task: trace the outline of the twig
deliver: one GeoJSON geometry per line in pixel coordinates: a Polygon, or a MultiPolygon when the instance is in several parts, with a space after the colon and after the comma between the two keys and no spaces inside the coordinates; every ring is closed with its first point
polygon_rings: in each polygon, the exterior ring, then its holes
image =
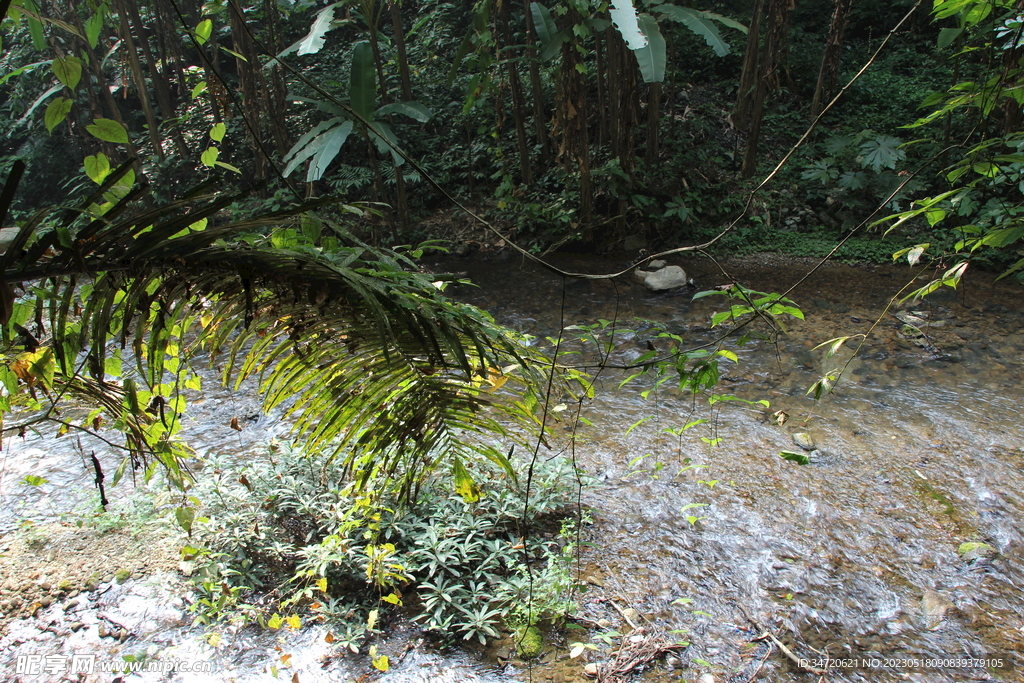
{"type": "Polygon", "coordinates": [[[827,674],[826,670],[821,669],[807,665],[783,643],[768,629],[765,628],[755,620],[745,609],[741,604],[737,603],[737,606],[744,615],[757,629],[764,633],[759,638],[769,637],[775,645],[794,663],[801,669],[819,676],[823,676],[827,674]]]}
{"type": "MultiPolygon", "coordinates": [[[[612,605],[626,621],[633,630],[637,630],[639,627],[635,624],[621,607],[616,603],[614,598],[609,601],[612,605]]],[[[624,598],[618,597],[625,602],[629,602],[624,598]]]]}

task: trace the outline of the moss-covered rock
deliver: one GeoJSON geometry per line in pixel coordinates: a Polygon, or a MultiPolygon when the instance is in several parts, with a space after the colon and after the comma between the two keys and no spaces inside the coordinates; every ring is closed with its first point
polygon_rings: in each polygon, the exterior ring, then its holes
{"type": "Polygon", "coordinates": [[[516,648],[517,652],[521,657],[529,659],[537,657],[541,652],[543,646],[544,640],[542,632],[535,626],[530,626],[516,636],[516,648]]]}

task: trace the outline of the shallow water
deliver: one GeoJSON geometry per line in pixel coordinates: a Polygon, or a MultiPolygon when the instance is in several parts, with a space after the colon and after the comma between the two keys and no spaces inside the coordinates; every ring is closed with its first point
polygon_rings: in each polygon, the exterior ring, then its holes
{"type": "MultiPolygon", "coordinates": [[[[959,669],[895,660],[1003,657],[1014,661],[1018,677],[1024,648],[1022,533],[1024,513],[1024,426],[1020,406],[1024,397],[1024,322],[1018,289],[968,281],[965,293],[943,292],[912,310],[927,314],[926,343],[900,337],[900,323],[882,309],[911,276],[899,268],[855,269],[830,265],[790,295],[808,315],[790,322],[777,343],[727,344],[740,358],[718,389],[751,401],[769,399],[772,408],[758,411],[730,406],[716,412],[664,385],[655,398],[640,399],[638,389],[615,391],[623,371],[604,371],[602,389],[583,412],[595,425],[583,427],[575,457],[608,483],[585,497],[597,514],[589,571],[602,577],[603,594],[616,593],[662,627],[692,631],[688,660],[703,659],[721,676],[743,668],[743,645],[756,631],[744,611],[765,628],[779,628],[782,640],[803,657],[815,657],[812,647],[836,657],[883,660],[831,671],[829,681],[962,681],[967,675],[986,676],[984,668],[959,669]],[[813,346],[836,336],[864,333],[882,317],[834,393],[815,403],[804,393],[822,373],[851,357],[845,350],[831,360],[813,346]],[[794,432],[810,433],[821,450],[816,463],[803,466],[779,458],[780,450],[802,450],[792,442],[794,432]],[[987,542],[999,552],[995,559],[966,560],[957,553],[961,542],[987,542]],[[663,432],[699,417],[712,419],[715,431],[698,427],[677,438],[663,432]],[[784,426],[775,425],[766,414],[781,409],[790,416],[784,426]],[[625,436],[628,426],[652,414],[654,418],[625,436]],[[714,449],[699,437],[721,437],[714,449]],[[702,467],[680,472],[685,463],[702,467]]],[[[636,317],[660,321],[694,347],[714,339],[707,324],[724,299],[646,293],[638,285],[597,282],[568,282],[564,310],[561,279],[530,267],[481,268],[467,267],[480,289],[465,296],[493,311],[498,321],[542,337],[555,334],[562,317],[567,324],[636,317]]],[[[735,266],[742,284],[763,291],[784,291],[807,267],[735,266]]],[[[813,679],[776,654],[761,669],[766,678],[813,679]]],[[[729,282],[706,262],[681,263],[705,287],[729,282]]],[[[620,263],[578,259],[559,263],[564,269],[611,273],[620,263]]],[[[643,334],[619,357],[635,358],[647,342],[643,334]]],[[[616,616],[605,604],[588,605],[592,618],[616,616]]]]}
{"type": "MultiPolygon", "coordinates": [[[[924,343],[899,336],[900,323],[882,309],[910,277],[908,269],[828,266],[791,294],[808,317],[790,321],[777,342],[725,343],[741,360],[737,366],[725,361],[720,391],[752,401],[768,399],[770,410],[732,405],[711,412],[705,400],[682,395],[668,383],[646,401],[639,396],[649,381],[618,390],[621,370],[603,370],[596,398],[583,407],[593,426],[582,426],[574,456],[601,484],[583,494],[595,517],[583,571],[591,589],[583,598],[583,616],[623,623],[610,598],[632,607],[658,627],[688,631],[684,681],[711,670],[720,682],[749,664],[749,641],[769,628],[800,657],[817,657],[812,648],[862,665],[831,670],[828,681],[982,681],[993,674],[980,667],[959,669],[905,660],[1004,657],[1017,668],[1003,679],[1020,679],[1024,646],[1024,542],[1024,429],[1020,407],[1024,401],[1024,315],[1019,288],[970,277],[963,292],[943,292],[912,310],[929,314],[924,343]],[[850,353],[829,359],[813,346],[839,335],[865,333],[880,319],[834,393],[815,403],[805,395],[808,386],[850,353]],[[781,450],[801,450],[792,440],[796,432],[808,432],[820,448],[812,464],[801,466],[778,457],[781,450]],[[997,552],[993,559],[960,557],[961,543],[988,542],[997,552]],[[664,433],[698,417],[712,421],[677,437],[664,433]],[[778,409],[789,415],[781,427],[767,417],[778,409]],[[652,419],[625,435],[629,426],[650,415],[652,419]],[[713,448],[700,437],[722,439],[713,448]]],[[[561,326],[605,320],[655,319],[695,347],[715,338],[708,321],[726,300],[715,296],[691,302],[692,292],[653,296],[632,282],[566,282],[561,279],[516,261],[483,257],[438,265],[439,270],[466,270],[480,288],[460,288],[454,295],[490,310],[500,322],[540,338],[556,334],[561,326]]],[[[5,444],[2,489],[7,528],[20,516],[53,516],[82,502],[75,484],[89,480],[91,469],[81,453],[96,450],[105,468],[117,466],[114,455],[45,435],[5,444]],[[52,485],[32,489],[16,483],[28,472],[47,477],[52,485]]],[[[259,417],[252,394],[231,394],[208,383],[204,401],[195,403],[187,437],[203,452],[245,453],[284,428],[277,421],[259,417]],[[229,429],[232,416],[242,420],[243,432],[229,429]]],[[[492,680],[525,675],[500,671],[472,654],[441,655],[415,645],[388,681],[492,680]]],[[[750,263],[729,266],[746,286],[763,291],[783,291],[808,268],[750,263]]],[[[224,681],[260,677],[270,645],[241,633],[224,681]]],[[[776,652],[764,663],[758,680],[818,680],[776,652]]],[[[648,340],[665,347],[645,326],[634,338],[627,335],[612,359],[627,362],[644,352],[648,340]]],[[[725,284],[727,279],[708,262],[680,262],[702,287],[725,284]]],[[[564,258],[560,266],[591,272],[619,271],[623,262],[564,258]]],[[[315,637],[306,634],[288,645],[289,651],[313,653],[315,637]]],[[[576,663],[563,669],[539,668],[534,676],[576,676],[576,663]]],[[[680,680],[660,664],[642,680],[680,680]]],[[[565,436],[565,424],[553,424],[554,433],[565,436]]]]}

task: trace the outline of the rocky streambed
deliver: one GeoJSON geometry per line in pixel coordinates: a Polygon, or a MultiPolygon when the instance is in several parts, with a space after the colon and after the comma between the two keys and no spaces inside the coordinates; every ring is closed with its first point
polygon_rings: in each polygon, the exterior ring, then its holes
{"type": "MultiPolygon", "coordinates": [[[[82,504],[77,483],[91,479],[79,447],[37,439],[5,445],[5,473],[0,492],[20,516],[39,520],[35,527],[7,518],[0,560],[0,599],[5,615],[0,661],[9,680],[114,680],[114,674],[17,674],[18,656],[89,652],[103,658],[210,663],[214,671],[136,672],[124,680],[271,680],[347,680],[376,675],[387,681],[587,680],[584,666],[609,662],[632,628],[683,638],[691,645],[659,659],[639,681],[817,681],[826,665],[830,681],[911,681],[1019,680],[1024,639],[1024,535],[1024,427],[1019,406],[1024,402],[1024,320],[1018,288],[979,275],[917,307],[886,307],[913,275],[905,269],[827,266],[790,295],[807,314],[774,340],[729,346],[740,362],[724,364],[721,391],[751,401],[770,400],[769,409],[749,404],[713,407],[669,388],[641,398],[648,384],[617,390],[621,375],[605,370],[574,442],[566,420],[552,422],[557,447],[567,447],[600,484],[582,494],[594,517],[582,559],[580,621],[588,630],[550,641],[532,671],[510,657],[511,643],[498,641],[485,651],[439,651],[414,630],[399,624],[381,648],[395,664],[387,674],[373,673],[364,658],[350,659],[330,643],[325,624],[275,631],[190,624],[188,588],[176,570],[182,538],[156,531],[127,499],[120,523],[67,513],[82,504]],[[845,375],[834,393],[815,403],[805,393],[814,380],[841,366],[845,375]],[[866,341],[855,358],[849,356],[861,337],[830,358],[817,345],[833,337],[864,334],[866,341]],[[40,464],[61,485],[26,490],[16,479],[40,464]],[[580,640],[594,647],[570,659],[571,643],[580,640]],[[679,427],[698,417],[708,425],[683,432],[679,427]],[[807,456],[806,464],[779,456],[784,450],[807,456]]],[[[491,311],[500,322],[542,338],[567,325],[614,319],[634,326],[614,357],[626,363],[663,341],[635,318],[654,321],[692,346],[708,343],[715,296],[693,302],[687,288],[654,294],[637,283],[566,282],[519,262],[482,253],[438,269],[467,270],[481,288],[456,294],[491,311]]],[[[254,457],[258,442],[277,426],[255,415],[253,399],[211,388],[192,425],[200,451],[254,457]],[[243,432],[227,427],[239,415],[243,432]]],[[[807,263],[756,260],[727,264],[725,270],[759,291],[782,291],[807,271],[807,263]]],[[[677,262],[702,289],[728,283],[713,263],[677,262]]],[[[567,258],[560,266],[593,272],[621,271],[622,262],[567,258]]]]}

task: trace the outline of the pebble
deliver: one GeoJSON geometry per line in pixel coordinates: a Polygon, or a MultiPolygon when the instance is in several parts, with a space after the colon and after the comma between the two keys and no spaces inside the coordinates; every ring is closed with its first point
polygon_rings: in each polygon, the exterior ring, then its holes
{"type": "Polygon", "coordinates": [[[598,664],[594,663],[588,663],[583,668],[584,672],[587,676],[594,677],[598,676],[598,664]]]}

